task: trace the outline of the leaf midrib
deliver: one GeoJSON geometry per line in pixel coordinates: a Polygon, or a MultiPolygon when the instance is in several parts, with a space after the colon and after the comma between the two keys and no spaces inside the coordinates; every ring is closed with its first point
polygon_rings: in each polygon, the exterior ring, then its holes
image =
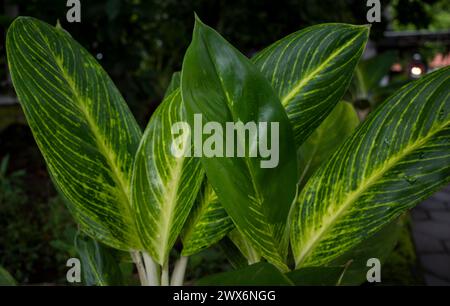
{"type": "Polygon", "coordinates": [[[99,150],[105,158],[112,174],[112,178],[118,187],[119,194],[118,195],[123,203],[127,214],[129,217],[131,214],[130,197],[130,191],[128,185],[123,177],[123,173],[116,167],[116,158],[111,154],[111,150],[107,146],[90,113],[84,106],[85,99],[79,95],[75,82],[64,67],[62,59],[56,54],[53,51],[47,37],[43,34],[37,26],[32,24],[45,42],[48,51],[51,55],[64,80],[66,81],[71,92],[78,103],[74,103],[84,116],[89,127],[94,136],[95,141],[99,150]]]}
{"type": "MultiPolygon", "coordinates": [[[[222,89],[225,95],[227,103],[228,108],[234,121],[234,115],[232,111],[232,107],[233,103],[230,98],[228,91],[226,89],[222,79],[219,74],[215,63],[212,59],[211,51],[209,49],[208,43],[205,41],[203,36],[199,33],[200,38],[202,42],[205,46],[208,54],[210,58],[222,89]]],[[[251,178],[252,183],[256,198],[261,206],[264,200],[256,183],[255,176],[252,170],[252,168],[248,160],[248,157],[245,156],[244,159],[251,178]]],[[[277,241],[275,239],[275,235],[273,227],[269,224],[266,224],[269,231],[269,235],[268,235],[272,242],[276,252],[279,257],[278,260],[284,266],[283,257],[279,250],[277,241]]],[[[285,269],[285,267],[282,268],[285,269]]]]}
{"type": "MultiPolygon", "coordinates": [[[[180,185],[179,183],[181,179],[182,175],[182,171],[185,159],[184,157],[179,158],[175,158],[176,166],[172,168],[168,177],[170,178],[170,182],[167,186],[166,190],[170,190],[169,191],[164,198],[166,203],[169,205],[165,206],[163,202],[162,208],[163,206],[162,212],[163,214],[161,230],[160,247],[159,251],[163,253],[163,257],[167,257],[166,251],[168,252],[167,246],[169,241],[170,235],[170,228],[173,223],[174,213],[177,201],[178,191],[180,185]]],[[[162,260],[161,265],[164,265],[168,258],[159,258],[162,260]]]]}
{"type": "Polygon", "coordinates": [[[320,242],[322,238],[347,211],[348,208],[358,200],[361,195],[377,182],[379,178],[383,177],[384,174],[397,164],[396,163],[414,151],[422,147],[431,138],[437,133],[443,130],[450,124],[450,120],[449,120],[432,131],[426,136],[406,147],[398,154],[392,157],[381,167],[373,171],[371,176],[367,179],[365,184],[361,184],[359,188],[349,193],[342,205],[333,216],[332,216],[326,221],[321,224],[328,224],[326,225],[322,225],[307,245],[303,247],[301,253],[296,259],[296,265],[297,269],[307,258],[320,242]]]}
{"type": "Polygon", "coordinates": [[[299,79],[298,83],[285,95],[281,99],[282,105],[286,108],[291,101],[301,90],[305,86],[315,77],[326,68],[327,65],[339,54],[345,49],[351,45],[356,39],[364,33],[364,31],[361,31],[351,39],[344,44],[339,48],[335,50],[332,54],[311,72],[307,74],[307,76],[303,78],[299,79]]]}

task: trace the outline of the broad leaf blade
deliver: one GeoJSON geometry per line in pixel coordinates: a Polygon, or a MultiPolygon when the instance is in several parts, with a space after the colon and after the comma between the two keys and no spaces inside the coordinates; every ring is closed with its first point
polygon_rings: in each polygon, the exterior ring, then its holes
{"type": "Polygon", "coordinates": [[[95,59],[64,31],[32,18],[20,17],[14,21],[9,29],[7,37],[7,49],[9,65],[14,86],[33,134],[57,186],[69,201],[71,210],[82,229],[92,236],[110,246],[124,250],[140,248],[140,244],[137,236],[129,202],[129,189],[132,165],[141,134],[140,129],[123,99],[111,80],[95,59]]]}
{"type": "Polygon", "coordinates": [[[182,256],[188,256],[194,254],[218,242],[234,228],[234,224],[220,203],[210,183],[205,178],[202,188],[197,197],[196,205],[191,213],[183,238],[183,247],[182,256]]]}
{"type": "Polygon", "coordinates": [[[320,165],[328,159],[336,150],[353,132],[360,122],[357,113],[351,104],[347,102],[341,101],[336,106],[330,114],[313,133],[309,137],[298,150],[298,166],[300,173],[299,185],[303,186],[320,165]]]}
{"type": "Polygon", "coordinates": [[[258,263],[253,265],[237,270],[215,274],[201,279],[195,284],[202,286],[206,285],[213,286],[289,286],[293,285],[289,278],[272,265],[268,263],[258,263]]]}
{"type": "Polygon", "coordinates": [[[178,145],[181,150],[188,150],[191,145],[188,133],[177,135],[172,134],[172,127],[175,123],[187,121],[181,98],[180,90],[177,89],[165,99],[153,114],[145,131],[136,155],[132,184],[132,201],[140,237],[144,248],[161,266],[167,261],[168,255],[182,229],[192,207],[204,176],[200,163],[196,158],[178,157],[173,154],[173,147],[178,145]]]}
{"type": "Polygon", "coordinates": [[[319,169],[306,185],[298,199],[292,215],[291,241],[297,267],[322,265],[334,259],[379,230],[385,225],[450,181],[450,100],[449,96],[450,76],[450,68],[443,68],[408,85],[391,97],[370,116],[330,159],[328,163],[319,169]]]}
{"type": "Polygon", "coordinates": [[[368,38],[369,27],[344,24],[322,24],[309,27],[289,35],[261,51],[253,60],[275,89],[291,120],[297,145],[301,145],[313,131],[317,128],[343,96],[351,80],[353,72],[364,49],[368,38]]]}
{"type": "MultiPolygon", "coordinates": [[[[222,204],[241,231],[267,259],[285,269],[284,260],[287,248],[284,227],[291,202],[295,194],[296,167],[295,154],[291,128],[286,115],[279,101],[268,82],[257,70],[246,57],[241,54],[213,30],[197,20],[193,36],[193,41],[187,51],[183,65],[181,85],[183,98],[191,125],[195,114],[202,114],[204,122],[218,122],[224,132],[226,122],[268,122],[268,126],[274,122],[279,122],[279,164],[274,168],[261,168],[262,157],[250,158],[247,151],[245,158],[203,157],[201,159],[209,180],[213,186],[222,204]]],[[[256,139],[251,139],[248,148],[257,147],[256,139]]],[[[271,135],[270,127],[266,135],[271,135]]]]}

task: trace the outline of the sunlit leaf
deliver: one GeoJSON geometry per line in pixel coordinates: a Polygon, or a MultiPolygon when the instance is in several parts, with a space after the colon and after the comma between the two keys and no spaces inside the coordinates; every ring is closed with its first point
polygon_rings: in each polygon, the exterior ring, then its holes
{"type": "Polygon", "coordinates": [[[343,96],[352,78],[353,72],[364,49],[368,38],[369,26],[357,26],[345,24],[321,24],[309,27],[289,35],[261,51],[253,60],[262,72],[271,83],[287,112],[292,124],[297,145],[301,145],[328,115],[343,96]]]}
{"type": "Polygon", "coordinates": [[[7,41],[7,50],[9,66],[14,86],[30,127],[55,183],[70,203],[69,207],[75,218],[85,232],[110,246],[125,250],[141,248],[132,214],[129,200],[131,171],[135,153],[141,136],[141,131],[119,92],[111,80],[94,58],[64,31],[29,17],[20,17],[15,20],[8,30],[7,41]]]}
{"type": "Polygon", "coordinates": [[[450,182],[450,100],[449,96],[450,76],[450,68],[442,68],[406,86],[388,99],[377,109],[310,179],[299,196],[292,214],[291,241],[297,267],[318,266],[328,263],[375,233],[405,211],[429,196],[441,186],[450,182]]]}
{"type": "Polygon", "coordinates": [[[188,150],[191,144],[188,140],[188,135],[178,135],[172,134],[172,127],[175,123],[185,121],[186,117],[181,98],[180,90],[176,88],[161,104],[153,114],[143,136],[136,156],[132,184],[132,202],[138,227],[139,234],[144,248],[160,265],[165,265],[169,253],[180,233],[192,207],[204,176],[199,160],[192,157],[178,156],[174,155],[173,148],[179,145],[182,150],[188,150]],[[174,138],[181,139],[182,143],[177,143],[174,138]]]}

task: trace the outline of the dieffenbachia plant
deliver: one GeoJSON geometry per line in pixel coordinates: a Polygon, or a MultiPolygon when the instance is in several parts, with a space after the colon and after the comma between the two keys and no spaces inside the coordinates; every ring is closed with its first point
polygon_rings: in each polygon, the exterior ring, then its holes
{"type": "MultiPolygon", "coordinates": [[[[91,55],[64,30],[29,17],[19,17],[12,23],[7,36],[7,55],[13,83],[27,119],[56,187],[67,200],[69,208],[84,234],[110,247],[129,252],[137,267],[141,283],[145,285],[181,285],[183,281],[188,257],[218,243],[236,267],[235,271],[202,279],[198,284],[334,284],[363,282],[359,269],[365,257],[384,257],[395,244],[395,234],[400,215],[450,181],[450,68],[444,68],[429,74],[397,91],[361,124],[351,104],[341,100],[348,87],[368,37],[369,27],[343,24],[322,24],[298,31],[274,43],[250,59],[246,57],[212,29],[196,19],[192,42],[185,55],[181,73],[176,73],[162,102],[142,133],[121,95],[107,74],[91,55]],[[229,122],[277,122],[279,133],[279,163],[273,168],[259,167],[263,158],[250,156],[248,151],[241,157],[195,156],[173,154],[174,148],[186,152],[195,148],[190,134],[174,135],[171,128],[178,122],[192,123],[199,113],[205,121],[224,126],[229,122]],[[181,240],[181,253],[175,265],[170,266],[171,251],[181,240]]],[[[95,275],[102,274],[96,284],[108,284],[112,274],[105,273],[112,260],[97,244],[86,237],[78,246],[90,270],[89,283],[95,283],[95,275]]],[[[263,140],[259,137],[248,139],[248,148],[254,148],[263,140]]]]}

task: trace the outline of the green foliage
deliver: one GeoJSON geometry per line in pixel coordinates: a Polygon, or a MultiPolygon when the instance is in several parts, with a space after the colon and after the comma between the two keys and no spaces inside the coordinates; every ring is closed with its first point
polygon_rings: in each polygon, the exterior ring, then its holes
{"type": "MultiPolygon", "coordinates": [[[[268,47],[250,60],[215,31],[196,18],[192,41],[185,55],[180,80],[175,73],[164,100],[152,117],[143,136],[115,86],[95,60],[65,32],[32,18],[21,17],[14,22],[8,31],[7,48],[13,81],[25,114],[57,187],[68,201],[68,205],[84,233],[112,247],[131,252],[143,284],[169,284],[169,269],[174,268],[174,285],[183,278],[187,258],[182,256],[172,268],[169,262],[178,238],[183,238],[183,254],[195,254],[228,234],[221,244],[231,262],[238,270],[204,278],[199,284],[246,284],[277,285],[362,283],[362,265],[369,254],[387,255],[396,243],[397,218],[450,180],[449,140],[450,130],[449,68],[440,69],[404,87],[389,98],[360,126],[351,105],[340,101],[349,84],[368,37],[368,27],[342,24],[328,24],[313,26],[289,35],[268,47]],[[264,167],[262,156],[253,157],[251,152],[270,136],[271,126],[257,137],[248,137],[243,157],[197,156],[175,155],[173,149],[187,150],[204,144],[189,134],[173,135],[174,122],[187,121],[192,127],[196,113],[223,128],[229,122],[277,122],[279,129],[277,148],[278,159],[275,167],[264,167]],[[304,177],[298,186],[297,160],[304,177]]],[[[111,271],[113,259],[96,240],[78,240],[78,249],[87,267],[84,273],[90,284],[116,283],[116,273],[111,271]]],[[[376,83],[376,75],[363,80],[365,84],[376,83]]],[[[110,19],[118,15],[114,8],[109,8],[110,19]]]]}
{"type": "Polygon", "coordinates": [[[365,108],[369,108],[374,109],[396,91],[409,82],[407,76],[400,75],[389,77],[391,67],[397,59],[397,54],[393,51],[387,51],[365,60],[361,60],[358,65],[348,91],[347,98],[354,103],[356,107],[364,109],[365,108]],[[388,84],[381,84],[384,77],[390,78],[388,84]]]}
{"type": "Polygon", "coordinates": [[[81,233],[78,233],[75,238],[75,247],[81,261],[82,273],[82,280],[85,285],[96,285],[100,286],[121,285],[125,285],[130,276],[129,274],[130,270],[126,265],[131,265],[131,258],[123,256],[126,254],[106,246],[81,233]],[[124,274],[128,274],[126,278],[124,274]]]}
{"type": "Polygon", "coordinates": [[[139,249],[140,243],[130,208],[130,184],[133,160],[141,137],[141,131],[123,99],[106,73],[90,54],[88,53],[63,30],[28,17],[22,17],[15,20],[9,29],[7,39],[8,60],[12,79],[16,87],[16,91],[37,143],[46,161],[53,180],[60,192],[67,198],[72,212],[83,230],[107,244],[125,250],[132,248],[139,249]],[[49,101],[43,105],[42,100],[49,101]]]}
{"type": "MultiPolygon", "coordinates": [[[[238,52],[217,33],[197,20],[195,25],[192,45],[188,48],[184,61],[181,82],[182,94],[188,116],[188,121],[194,126],[194,115],[200,113],[206,122],[217,122],[225,129],[226,122],[258,122],[262,120],[279,123],[279,137],[280,153],[278,166],[271,168],[262,168],[262,158],[240,158],[209,157],[200,158],[205,169],[207,176],[218,196],[219,200],[244,236],[253,242],[257,249],[270,261],[285,269],[283,262],[287,252],[287,243],[284,225],[295,190],[296,167],[293,134],[287,117],[278,98],[263,75],[251,64],[250,60],[238,52]],[[255,229],[265,234],[264,238],[255,234],[255,229]],[[253,101],[254,105],[249,105],[246,101],[253,101]],[[228,58],[227,62],[221,61],[222,58],[228,58]],[[207,83],[203,86],[197,86],[202,82],[207,83]],[[275,201],[279,202],[277,206],[272,205],[275,201]]],[[[245,153],[259,144],[252,138],[245,149],[245,153]]],[[[271,133],[268,126],[267,134],[271,133]]]]}
{"type": "MultiPolygon", "coordinates": [[[[185,121],[186,117],[182,103],[180,89],[175,89],[161,104],[153,115],[145,131],[136,154],[132,184],[132,204],[135,209],[135,217],[140,238],[144,249],[161,265],[167,264],[168,256],[180,233],[193,205],[203,179],[203,171],[198,160],[192,157],[175,157],[171,152],[173,142],[172,127],[174,123],[185,121]]],[[[184,140],[185,151],[192,145],[184,140]]]]}

